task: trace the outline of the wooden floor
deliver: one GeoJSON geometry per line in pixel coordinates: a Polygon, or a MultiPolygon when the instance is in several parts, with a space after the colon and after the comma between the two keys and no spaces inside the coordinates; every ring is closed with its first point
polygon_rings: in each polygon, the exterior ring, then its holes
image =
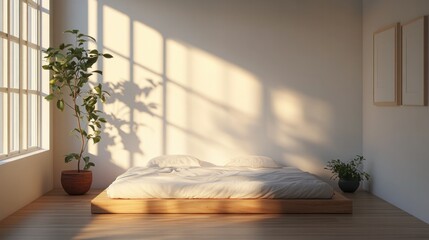
{"type": "Polygon", "coordinates": [[[84,196],[67,196],[60,190],[54,190],[12,215],[0,222],[0,239],[343,239],[429,239],[429,225],[419,220],[383,201],[365,192],[345,195],[354,200],[354,214],[200,214],[105,214],[91,215],[90,210],[90,200],[100,192],[95,190],[84,196]]]}

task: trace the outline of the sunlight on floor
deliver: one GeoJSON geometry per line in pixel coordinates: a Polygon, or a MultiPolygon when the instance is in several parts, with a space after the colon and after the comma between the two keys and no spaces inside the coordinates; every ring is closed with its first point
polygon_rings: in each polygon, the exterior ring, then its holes
{"type": "Polygon", "coordinates": [[[113,219],[111,214],[103,214],[99,215],[94,215],[90,223],[79,232],[78,239],[111,238],[143,238],[149,235],[151,239],[168,239],[172,238],[177,239],[181,236],[189,238],[193,232],[202,232],[217,228],[226,230],[233,228],[240,228],[240,226],[246,226],[246,235],[251,236],[253,231],[256,233],[260,231],[260,223],[272,219],[278,218],[278,215],[270,214],[246,214],[245,218],[239,214],[157,214],[125,214],[115,215],[113,219]],[[199,230],[193,229],[195,222],[198,222],[199,230]],[[159,228],[160,224],[164,230],[163,234],[159,234],[159,228]],[[145,220],[145,224],[140,226],[134,225],[145,220]],[[118,229],[116,226],[126,226],[128,227],[118,229]],[[168,229],[176,229],[171,231],[168,229]],[[158,235],[158,238],[153,237],[158,235]]]}

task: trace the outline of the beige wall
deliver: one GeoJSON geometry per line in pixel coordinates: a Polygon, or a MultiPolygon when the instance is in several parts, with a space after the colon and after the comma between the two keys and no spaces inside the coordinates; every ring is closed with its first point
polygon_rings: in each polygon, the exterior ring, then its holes
{"type": "Polygon", "coordinates": [[[53,172],[52,151],[44,151],[29,157],[25,157],[21,159],[5,163],[0,163],[0,188],[1,192],[0,201],[0,220],[4,218],[33,201],[53,188],[53,172]]]}
{"type": "MultiPolygon", "coordinates": [[[[17,157],[11,158],[0,162],[0,220],[11,214],[35,200],[53,188],[53,156],[52,143],[53,117],[51,112],[52,108],[50,103],[46,101],[42,101],[41,108],[42,112],[41,121],[41,145],[43,149],[39,151],[17,157]]],[[[42,39],[42,45],[49,45],[51,37],[51,28],[44,24],[42,28],[44,32],[42,39]]],[[[42,19],[43,24],[49,23],[52,19],[52,15],[47,14],[45,10],[42,19]]],[[[42,72],[42,81],[48,82],[49,78],[48,72],[42,72]]],[[[40,90],[45,94],[49,91],[47,85],[40,90]]]]}
{"type": "MultiPolygon", "coordinates": [[[[101,61],[99,66],[104,72],[104,82],[113,89],[112,97],[103,107],[109,116],[102,143],[89,149],[96,164],[93,188],[106,187],[118,175],[131,166],[144,165],[150,158],[163,154],[191,154],[216,164],[224,164],[228,158],[240,154],[260,154],[269,156],[283,163],[324,176],[328,174],[323,169],[324,164],[333,157],[349,158],[362,152],[361,43],[361,0],[297,1],[261,1],[257,0],[221,1],[198,0],[164,1],[63,0],[54,2],[54,42],[59,45],[64,39],[63,30],[77,28],[97,38],[99,49],[114,55],[114,59],[101,61]],[[152,90],[147,79],[164,84],[152,90]],[[156,110],[149,107],[157,103],[156,110]]],[[[76,167],[62,163],[63,155],[77,147],[68,133],[73,127],[72,122],[63,114],[55,111],[54,155],[55,161],[54,169],[55,185],[59,186],[59,176],[62,169],[76,167]]]]}
{"type": "Polygon", "coordinates": [[[372,104],[372,73],[373,69],[372,60],[372,33],[381,27],[398,22],[404,23],[417,17],[429,14],[429,1],[423,0],[364,0],[363,5],[363,153],[369,159],[367,167],[373,177],[371,187],[371,191],[376,195],[388,201],[425,221],[429,223],[429,209],[427,205],[429,176],[428,172],[429,166],[429,107],[377,107],[372,104]]]}

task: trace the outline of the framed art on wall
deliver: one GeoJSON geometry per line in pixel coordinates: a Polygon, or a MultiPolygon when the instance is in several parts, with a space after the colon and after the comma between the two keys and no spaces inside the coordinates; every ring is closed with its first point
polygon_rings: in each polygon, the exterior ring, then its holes
{"type": "Polygon", "coordinates": [[[395,106],[401,104],[401,90],[400,59],[399,44],[400,40],[399,35],[400,27],[399,23],[398,23],[374,32],[373,39],[373,100],[375,105],[380,106],[395,106]]]}
{"type": "Polygon", "coordinates": [[[402,25],[402,104],[410,106],[427,106],[427,78],[428,72],[427,61],[428,56],[427,41],[427,16],[420,17],[402,25]]]}

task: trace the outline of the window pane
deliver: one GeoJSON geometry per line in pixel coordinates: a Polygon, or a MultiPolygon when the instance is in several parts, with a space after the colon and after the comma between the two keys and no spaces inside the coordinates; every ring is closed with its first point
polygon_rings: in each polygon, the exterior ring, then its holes
{"type": "Polygon", "coordinates": [[[22,23],[22,31],[21,33],[22,39],[26,41],[27,39],[27,34],[28,28],[27,29],[28,18],[27,20],[28,13],[27,15],[28,8],[27,4],[24,0],[23,2],[22,11],[22,15],[21,19],[22,23]]]}
{"type": "Polygon", "coordinates": [[[37,60],[38,52],[36,49],[28,48],[29,50],[28,68],[29,74],[29,89],[33,90],[37,90],[38,69],[37,65],[38,61],[37,60]]]}
{"type": "Polygon", "coordinates": [[[0,39],[0,87],[7,87],[7,41],[4,39],[0,39]]]}
{"type": "Polygon", "coordinates": [[[10,100],[10,121],[10,151],[18,151],[19,149],[19,94],[17,93],[11,93],[10,100]]]}
{"type": "Polygon", "coordinates": [[[10,87],[13,88],[19,88],[19,44],[18,44],[14,42],[10,42],[10,87]]]}
{"type": "Polygon", "coordinates": [[[28,10],[28,36],[29,34],[28,39],[31,43],[37,44],[37,22],[38,24],[37,17],[37,10],[32,7],[29,7],[28,10]]]}
{"type": "MultiPolygon", "coordinates": [[[[41,87],[41,91],[46,94],[49,94],[50,91],[48,82],[49,84],[50,75],[49,71],[43,70],[44,71],[39,70],[42,72],[40,74],[41,78],[39,81],[42,83],[40,87],[41,87]]],[[[42,63],[41,61],[42,66],[43,64],[47,64],[46,59],[47,54],[46,54],[42,52],[41,55],[42,63]]]]}
{"type": "Polygon", "coordinates": [[[20,19],[19,18],[19,4],[20,0],[10,0],[10,31],[11,35],[18,37],[19,37],[19,23],[20,19]]]}
{"type": "Polygon", "coordinates": [[[39,147],[42,142],[46,148],[50,145],[45,143],[50,140],[42,136],[40,128],[41,122],[49,130],[49,114],[43,109],[49,109],[49,104],[42,101],[42,95],[49,95],[49,72],[41,70],[41,54],[40,49],[47,49],[50,44],[49,37],[50,25],[49,0],[0,0],[0,124],[0,155],[19,154],[31,147],[39,147]],[[40,114],[41,109],[45,111],[44,115],[40,114]]]}
{"type": "Polygon", "coordinates": [[[21,130],[22,138],[22,150],[26,150],[27,148],[27,131],[28,127],[26,123],[28,118],[27,119],[28,114],[26,110],[27,108],[27,94],[23,93],[22,95],[21,102],[23,111],[19,114],[22,114],[21,119],[22,123],[23,123],[20,129],[21,130]]]}
{"type": "Polygon", "coordinates": [[[7,98],[5,93],[0,92],[0,155],[8,153],[7,152],[7,105],[7,98]]]}
{"type": "Polygon", "coordinates": [[[0,0],[0,15],[1,13],[0,22],[0,31],[7,33],[7,1],[9,0],[0,0]]]}
{"type": "Polygon", "coordinates": [[[27,62],[28,56],[26,55],[28,55],[27,51],[28,47],[26,45],[22,45],[21,47],[22,55],[21,53],[22,58],[21,65],[22,63],[21,69],[22,73],[21,74],[21,88],[23,89],[27,89],[28,66],[27,62]]]}
{"type": "Polygon", "coordinates": [[[50,8],[49,4],[50,6],[49,0],[41,0],[42,9],[43,8],[47,10],[51,9],[50,8]]]}
{"type": "Polygon", "coordinates": [[[38,121],[37,117],[38,105],[38,99],[37,95],[33,94],[30,94],[28,108],[28,118],[29,122],[28,131],[28,139],[29,147],[33,147],[37,146],[37,131],[38,121]]]}
{"type": "Polygon", "coordinates": [[[50,36],[50,16],[48,12],[41,12],[42,16],[41,17],[40,31],[41,43],[42,48],[46,49],[49,48],[50,44],[49,40],[50,36]]]}

